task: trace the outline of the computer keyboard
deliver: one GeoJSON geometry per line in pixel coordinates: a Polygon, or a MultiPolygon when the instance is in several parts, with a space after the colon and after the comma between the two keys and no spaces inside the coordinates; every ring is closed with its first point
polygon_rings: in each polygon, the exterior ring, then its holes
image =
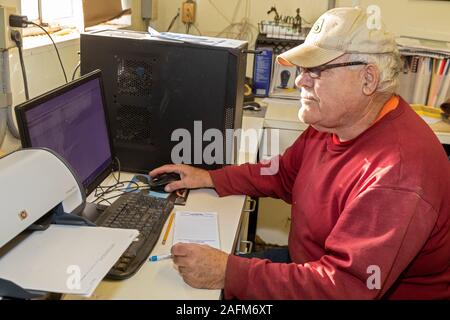
{"type": "Polygon", "coordinates": [[[107,275],[107,278],[119,280],[131,277],[141,266],[146,261],[155,245],[160,235],[164,225],[174,206],[173,200],[159,198],[147,195],[149,193],[142,191],[138,193],[129,193],[122,195],[109,207],[104,212],[95,223],[99,226],[115,228],[132,229],[137,229],[140,233],[138,240],[133,242],[123,254],[107,275]]]}

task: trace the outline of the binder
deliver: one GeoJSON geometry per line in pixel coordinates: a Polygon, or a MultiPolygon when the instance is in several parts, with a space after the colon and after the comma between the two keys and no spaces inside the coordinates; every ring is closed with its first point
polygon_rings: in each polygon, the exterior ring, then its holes
{"type": "Polygon", "coordinates": [[[417,75],[419,61],[419,57],[415,56],[402,56],[403,67],[401,72],[399,76],[399,93],[407,102],[412,103],[413,101],[414,92],[417,75]]]}
{"type": "Polygon", "coordinates": [[[450,59],[447,59],[446,67],[444,72],[443,73],[443,78],[441,87],[439,91],[438,98],[436,103],[436,107],[442,105],[449,97],[450,99],[450,59]]]}
{"type": "Polygon", "coordinates": [[[421,57],[419,63],[418,72],[416,81],[415,86],[413,100],[412,102],[418,104],[426,104],[431,80],[432,63],[431,58],[427,57],[421,57]]]}

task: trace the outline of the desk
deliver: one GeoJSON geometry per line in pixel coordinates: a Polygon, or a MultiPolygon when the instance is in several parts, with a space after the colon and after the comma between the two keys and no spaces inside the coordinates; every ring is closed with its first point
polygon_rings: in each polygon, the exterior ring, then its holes
{"type": "MultiPolygon", "coordinates": [[[[194,300],[198,299],[205,300],[216,300],[221,298],[221,290],[203,290],[195,289],[187,285],[174,267],[172,260],[165,260],[154,263],[146,262],[136,274],[127,280],[117,281],[106,280],[102,281],[90,299],[113,300],[119,299],[128,300],[174,300],[181,299],[194,300]]],[[[214,190],[204,189],[200,190],[191,190],[186,206],[176,206],[174,210],[193,211],[209,211],[218,213],[219,230],[221,249],[229,253],[233,253],[237,242],[242,213],[245,203],[246,196],[234,196],[223,198],[219,198],[214,190]]],[[[151,255],[168,254],[172,245],[173,228],[172,227],[166,244],[162,246],[162,239],[168,223],[168,220],[151,255]]],[[[122,174],[124,180],[131,178],[132,174],[122,174]]],[[[65,296],[65,299],[81,299],[77,296],[65,296]]]]}
{"type": "MultiPolygon", "coordinates": [[[[146,262],[135,275],[126,280],[118,281],[103,280],[90,299],[113,300],[117,299],[150,300],[175,300],[179,299],[194,300],[216,300],[221,298],[221,290],[203,290],[195,289],[187,285],[174,267],[172,260],[165,260],[155,263],[146,262]]],[[[220,243],[222,250],[228,253],[234,253],[239,239],[241,225],[245,225],[248,220],[248,214],[242,214],[246,203],[246,196],[231,196],[223,198],[219,198],[214,190],[207,189],[191,190],[186,206],[176,206],[174,210],[187,211],[206,211],[218,213],[220,243]]],[[[166,244],[162,246],[162,241],[168,222],[167,221],[151,255],[168,254],[172,245],[173,227],[170,233],[166,244]]],[[[240,153],[238,163],[249,161],[254,162],[257,156],[257,144],[240,153]]],[[[243,128],[262,130],[263,119],[243,116],[243,128]]],[[[132,179],[132,174],[122,173],[120,178],[124,181],[132,179]]],[[[109,185],[114,183],[113,177],[109,177],[104,181],[104,185],[109,185]]],[[[79,296],[66,295],[63,299],[80,299],[79,296]]]]}

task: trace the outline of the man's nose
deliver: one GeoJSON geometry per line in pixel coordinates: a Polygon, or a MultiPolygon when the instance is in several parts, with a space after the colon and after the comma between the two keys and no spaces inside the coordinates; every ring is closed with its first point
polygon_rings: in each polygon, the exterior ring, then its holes
{"type": "Polygon", "coordinates": [[[311,77],[308,72],[301,72],[297,77],[295,81],[296,86],[299,88],[306,87],[313,87],[314,80],[311,77]]]}

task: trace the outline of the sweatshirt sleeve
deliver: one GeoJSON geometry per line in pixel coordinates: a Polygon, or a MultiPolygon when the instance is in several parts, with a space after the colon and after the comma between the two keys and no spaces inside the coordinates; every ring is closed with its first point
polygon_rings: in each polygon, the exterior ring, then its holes
{"type": "Polygon", "coordinates": [[[277,156],[271,159],[270,162],[263,162],[255,164],[244,164],[240,166],[230,166],[217,170],[211,171],[210,173],[216,190],[221,197],[231,195],[239,195],[243,194],[255,197],[268,197],[279,198],[291,204],[292,192],[292,188],[299,170],[301,164],[306,130],[296,141],[292,146],[288,148],[282,156],[277,156]]]}
{"type": "Polygon", "coordinates": [[[434,229],[437,219],[437,213],[430,205],[414,192],[402,190],[377,188],[367,190],[361,194],[343,211],[334,228],[325,242],[326,253],[318,260],[303,264],[281,264],[259,259],[250,259],[234,256],[230,256],[228,261],[225,286],[225,298],[252,299],[375,299],[380,298],[385,294],[420,251],[434,229]]]}

